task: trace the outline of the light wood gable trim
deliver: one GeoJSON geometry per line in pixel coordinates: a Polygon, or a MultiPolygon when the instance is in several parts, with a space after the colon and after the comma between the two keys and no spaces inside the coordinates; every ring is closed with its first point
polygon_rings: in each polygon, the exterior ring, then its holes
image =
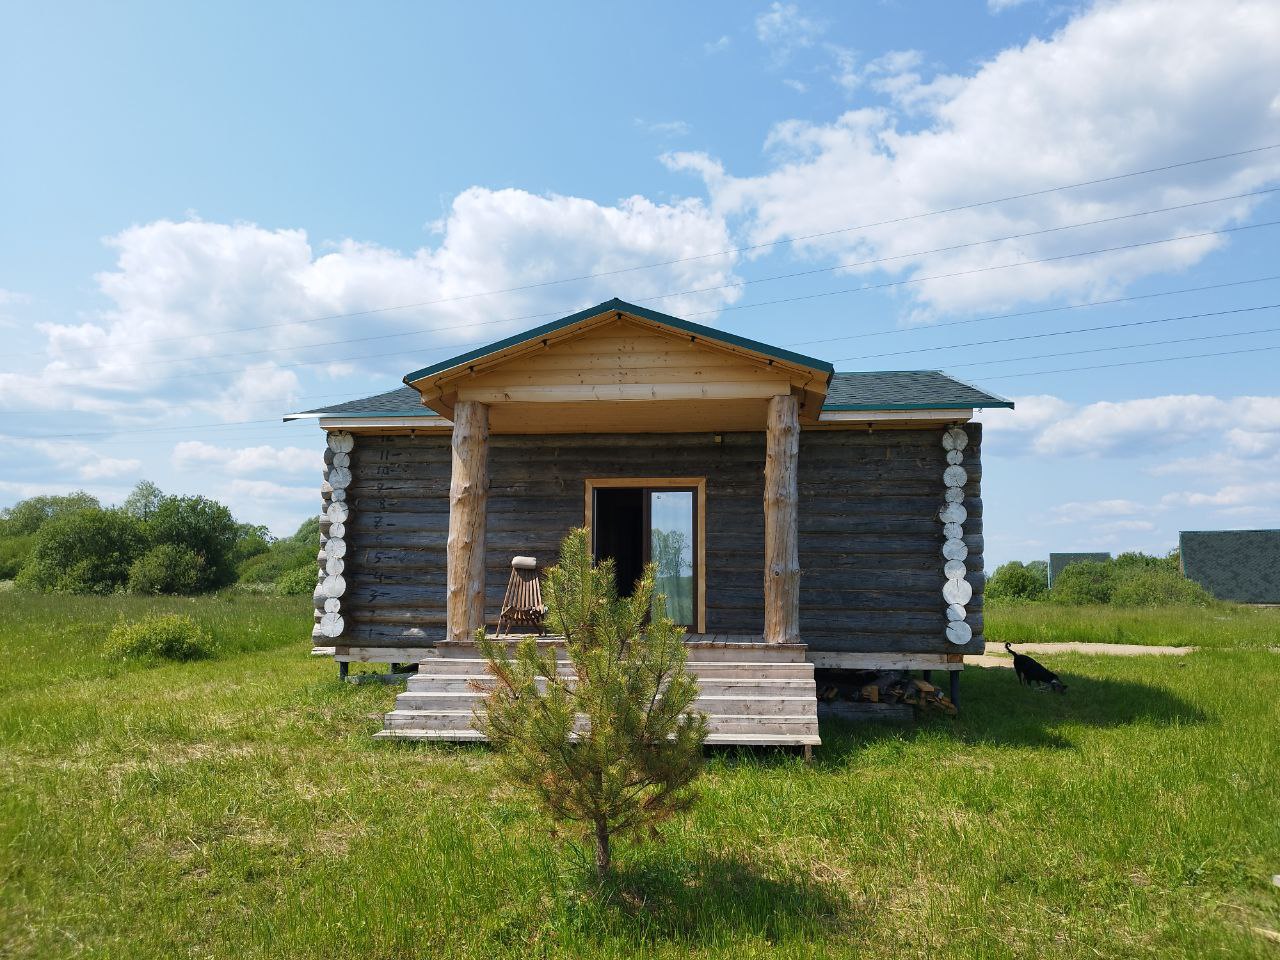
{"type": "MultiPolygon", "coordinates": [[[[599,363],[605,355],[598,349],[585,351],[589,356],[578,360],[572,350],[563,348],[613,324],[619,328],[619,341],[641,334],[656,335],[666,343],[685,343],[695,347],[702,354],[739,362],[759,382],[760,374],[770,374],[770,396],[794,391],[801,399],[803,420],[817,422],[830,377],[826,370],[803,366],[708,336],[688,333],[665,324],[618,309],[611,309],[531,340],[524,341],[440,372],[410,382],[422,395],[423,404],[450,418],[457,399],[476,399],[491,403],[589,400],[718,399],[741,397],[744,387],[713,386],[722,382],[702,369],[716,364],[693,359],[682,375],[674,372],[682,367],[678,356],[668,363],[654,363],[656,367],[670,366],[670,373],[652,376],[665,385],[654,395],[623,391],[624,395],[606,391],[594,394],[553,396],[550,390],[537,394],[488,392],[477,395],[466,393],[487,374],[525,358],[542,357],[555,349],[558,361],[562,352],[566,355],[561,363],[550,365],[546,369],[579,370],[584,363],[599,363]],[[673,378],[686,375],[697,369],[696,390],[687,386],[682,390],[666,384],[683,382],[673,378]]],[[[652,356],[635,354],[628,358],[646,364],[652,356]]],[[[751,397],[760,398],[765,387],[754,387],[751,397]]],[[[610,370],[621,370],[616,354],[610,370]]],[[[519,386],[542,386],[533,381],[519,386]]]]}
{"type": "Polygon", "coordinates": [[[697,559],[699,575],[696,579],[697,587],[695,633],[706,633],[706,477],[633,477],[629,478],[589,478],[585,479],[585,527],[594,539],[592,511],[594,490],[598,488],[630,488],[643,487],[665,489],[694,488],[696,492],[697,538],[697,559]]]}

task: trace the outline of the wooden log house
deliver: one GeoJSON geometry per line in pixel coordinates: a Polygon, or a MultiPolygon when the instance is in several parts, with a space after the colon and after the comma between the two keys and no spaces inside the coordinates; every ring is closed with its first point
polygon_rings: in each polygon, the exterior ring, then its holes
{"type": "Polygon", "coordinates": [[[401,389],[292,416],[317,418],[327,440],[314,639],[340,662],[421,663],[387,722],[386,736],[472,740],[470,678],[484,671],[470,640],[478,627],[495,628],[513,557],[524,554],[549,565],[569,528],[587,524],[597,556],[614,556],[624,592],[648,560],[655,559],[670,615],[687,626],[691,669],[698,677],[714,743],[817,743],[813,668],[960,671],[964,653],[982,652],[983,553],[979,408],[1013,404],[936,371],[836,372],[830,363],[615,300],[407,374],[401,389]]]}

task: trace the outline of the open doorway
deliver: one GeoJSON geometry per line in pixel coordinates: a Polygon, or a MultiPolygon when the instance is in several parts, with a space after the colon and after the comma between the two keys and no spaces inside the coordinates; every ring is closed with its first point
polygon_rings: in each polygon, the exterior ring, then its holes
{"type": "Polygon", "coordinates": [[[653,561],[657,566],[656,592],[665,598],[666,612],[677,623],[697,631],[700,618],[700,487],[621,486],[619,481],[588,481],[589,511],[594,556],[597,561],[614,558],[619,595],[630,596],[647,562],[653,561]]]}

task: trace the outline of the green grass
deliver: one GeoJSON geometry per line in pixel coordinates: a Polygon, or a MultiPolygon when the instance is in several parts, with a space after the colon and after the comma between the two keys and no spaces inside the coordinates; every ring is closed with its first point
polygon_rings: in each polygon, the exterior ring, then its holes
{"type": "Polygon", "coordinates": [[[1249,607],[1231,604],[1213,604],[1204,607],[1188,606],[1137,608],[1062,605],[1046,602],[1029,603],[991,604],[987,609],[985,635],[988,642],[1048,642],[1069,641],[1184,646],[1219,649],[1253,649],[1280,648],[1280,608],[1249,607]]]}
{"type": "Polygon", "coordinates": [[[781,751],[714,753],[696,811],[668,827],[660,844],[622,850],[617,886],[595,893],[584,861],[558,845],[519,797],[497,779],[485,748],[376,743],[371,737],[395,690],[336,683],[333,664],[307,657],[308,609],[295,601],[240,596],[189,601],[29,597],[9,592],[0,603],[0,956],[25,958],[512,957],[1268,957],[1276,954],[1250,927],[1280,928],[1280,893],[1269,881],[1280,869],[1280,655],[1262,650],[1216,649],[1181,658],[1053,657],[1072,687],[1066,698],[1030,692],[1004,670],[968,670],[963,715],[913,725],[829,729],[812,767],[781,751]],[[157,609],[188,611],[225,643],[219,659],[151,668],[106,665],[97,651],[115,617],[157,609]]]}

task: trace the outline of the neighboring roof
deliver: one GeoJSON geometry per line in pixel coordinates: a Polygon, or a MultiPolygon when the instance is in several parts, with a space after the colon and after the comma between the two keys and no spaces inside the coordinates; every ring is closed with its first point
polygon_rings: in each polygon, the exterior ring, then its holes
{"type": "Polygon", "coordinates": [[[942,409],[964,409],[980,407],[1013,407],[1013,403],[1002,397],[980,390],[965,382],[933,370],[903,371],[836,372],[829,386],[822,411],[942,409]]]}
{"type": "Polygon", "coordinates": [[[1104,552],[1076,552],[1074,553],[1050,553],[1048,567],[1048,582],[1050,586],[1066,567],[1079,562],[1105,562],[1111,559],[1110,553],[1104,552]]]}
{"type": "Polygon", "coordinates": [[[1199,583],[1216,598],[1245,603],[1280,603],[1280,537],[1280,530],[1223,530],[1219,531],[1184,531],[1180,533],[1179,546],[1183,572],[1186,577],[1199,583]]]}
{"type": "Polygon", "coordinates": [[[614,310],[623,312],[707,339],[733,345],[800,366],[811,368],[830,374],[834,373],[833,365],[824,361],[710,327],[651,310],[615,298],[568,316],[425,367],[405,375],[404,382],[409,383],[469,363],[487,355],[534,340],[590,318],[614,310]]]}

